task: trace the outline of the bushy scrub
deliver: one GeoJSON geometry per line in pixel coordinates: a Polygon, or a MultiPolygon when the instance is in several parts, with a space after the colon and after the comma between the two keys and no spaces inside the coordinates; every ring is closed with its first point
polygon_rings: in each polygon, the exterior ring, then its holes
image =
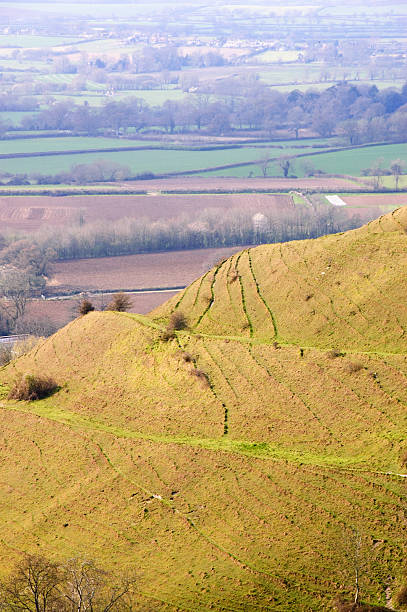
{"type": "Polygon", "coordinates": [[[58,386],[54,379],[51,377],[43,376],[32,374],[25,374],[17,377],[14,382],[13,386],[8,395],[8,399],[13,399],[21,401],[32,401],[42,399],[47,397],[57,390],[58,386]]]}

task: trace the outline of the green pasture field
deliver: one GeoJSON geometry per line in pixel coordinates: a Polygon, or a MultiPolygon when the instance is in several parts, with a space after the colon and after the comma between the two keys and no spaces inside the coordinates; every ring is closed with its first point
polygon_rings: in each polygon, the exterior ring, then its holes
{"type": "Polygon", "coordinates": [[[114,38],[108,40],[104,39],[91,41],[82,43],[76,48],[71,49],[73,53],[80,52],[95,53],[99,53],[108,55],[112,54],[119,55],[126,53],[133,53],[141,49],[143,45],[141,43],[137,44],[127,44],[121,39],[114,38]]]}
{"type": "Polygon", "coordinates": [[[356,86],[365,83],[371,85],[375,85],[379,88],[392,87],[403,85],[405,81],[400,71],[395,79],[389,79],[379,78],[372,80],[369,73],[368,68],[362,65],[356,67],[352,66],[338,67],[326,66],[321,62],[315,62],[311,64],[295,63],[275,64],[267,68],[262,66],[258,73],[261,80],[273,87],[282,86],[287,90],[296,89],[304,90],[316,87],[316,88],[321,89],[327,88],[338,81],[344,80],[355,83],[356,86]],[[322,80],[322,75],[327,75],[326,79],[322,80]]]}
{"type": "Polygon", "coordinates": [[[8,34],[4,35],[0,35],[0,48],[4,47],[25,48],[37,48],[52,47],[62,45],[74,44],[80,40],[80,38],[76,38],[60,36],[55,36],[23,35],[11,35],[8,34]]]}
{"type": "Polygon", "coordinates": [[[256,60],[261,61],[259,62],[270,64],[268,63],[290,62],[294,62],[298,59],[299,51],[276,51],[268,50],[263,53],[256,56],[256,60]]]}
{"type": "Polygon", "coordinates": [[[56,151],[105,148],[116,148],[132,146],[159,146],[153,141],[140,141],[127,139],[96,137],[53,137],[48,138],[35,138],[8,140],[4,140],[0,141],[0,154],[26,153],[56,151]]]}
{"type": "MultiPolygon", "coordinates": [[[[383,176],[381,181],[383,186],[387,188],[395,188],[395,178],[392,176],[383,176]]],[[[398,183],[399,189],[403,189],[407,188],[407,175],[402,175],[404,176],[400,176],[398,183]]]]}
{"type": "MultiPolygon", "coordinates": [[[[110,3],[97,3],[97,12],[95,9],[95,3],[89,2],[78,3],[68,2],[57,2],[53,3],[43,2],[35,2],[35,11],[38,13],[45,13],[53,15],[61,15],[77,16],[82,15],[91,17],[96,20],[114,18],[126,18],[130,21],[137,18],[141,14],[148,16],[155,13],[159,13],[165,7],[169,6],[170,2],[130,4],[128,3],[121,4],[112,2],[110,3]]],[[[32,12],[34,8],[33,2],[18,2],[18,8],[22,11],[32,12]]],[[[15,10],[16,6],[14,2],[4,2],[1,7],[15,10]]],[[[189,1],[184,4],[194,4],[189,1]]]]}
{"type": "Polygon", "coordinates": [[[373,5],[370,3],[362,3],[355,5],[344,5],[339,3],[329,7],[321,9],[319,13],[322,16],[352,16],[356,15],[361,16],[370,15],[401,14],[405,15],[407,12],[407,6],[405,3],[397,2],[391,2],[380,5],[373,5]]]}
{"type": "Polygon", "coordinates": [[[33,71],[31,75],[37,77],[37,73],[50,70],[50,65],[43,61],[31,59],[15,59],[10,57],[11,49],[0,49],[0,70],[16,71],[16,77],[21,78],[21,71],[33,71]]]}
{"type": "MultiPolygon", "coordinates": [[[[64,83],[68,85],[79,76],[75,74],[69,75],[70,74],[51,73],[48,74],[44,74],[38,75],[37,80],[42,82],[59,84],[64,83]]],[[[106,85],[101,83],[94,82],[86,79],[86,91],[106,91],[106,85]]]]}
{"type": "Polygon", "coordinates": [[[120,164],[129,166],[135,173],[149,171],[156,173],[179,172],[232,163],[249,162],[262,156],[260,150],[248,147],[243,149],[235,149],[215,151],[186,151],[160,150],[125,152],[93,153],[77,155],[67,155],[43,158],[39,157],[0,160],[0,171],[14,173],[56,173],[69,170],[72,165],[90,163],[103,158],[120,164]]]}
{"type": "MultiPolygon", "coordinates": [[[[383,159],[383,166],[388,167],[392,161],[399,158],[407,162],[407,143],[400,144],[377,146],[365,147],[355,150],[342,151],[333,153],[327,153],[322,155],[312,156],[305,158],[308,162],[314,163],[315,167],[328,173],[343,174],[360,174],[362,170],[369,167],[378,159],[383,159]]],[[[295,163],[296,171],[298,167],[298,174],[300,177],[300,169],[297,165],[302,163],[299,161],[295,163]]]]}
{"type": "MultiPolygon", "coordinates": [[[[86,153],[78,155],[66,155],[50,156],[45,159],[40,157],[9,159],[0,159],[0,171],[12,173],[56,173],[69,170],[72,165],[90,163],[100,159],[104,159],[128,166],[136,173],[150,171],[154,173],[180,172],[236,163],[246,162],[250,164],[256,160],[260,160],[268,154],[273,157],[298,153],[298,149],[285,148],[281,150],[271,149],[260,149],[248,146],[236,149],[225,149],[205,151],[171,150],[152,150],[97,153],[86,153]]],[[[261,169],[253,166],[241,168],[232,169],[230,176],[246,176],[250,170],[258,170],[257,175],[261,175],[261,169]]],[[[126,141],[116,140],[117,146],[124,145],[126,141]]],[[[53,146],[58,147],[58,139],[54,139],[53,146]]],[[[66,139],[74,145],[77,139],[66,139]]],[[[24,146],[24,141],[14,146],[24,146]]],[[[91,142],[97,143],[98,139],[90,139],[91,142]]],[[[110,142],[110,139],[100,139],[104,142],[110,142]]],[[[131,144],[137,145],[137,141],[131,141],[131,144]]],[[[219,171],[220,176],[226,171],[219,171]]],[[[38,139],[38,147],[42,147],[38,139]]]]}
{"type": "Polygon", "coordinates": [[[86,101],[92,106],[101,106],[105,103],[113,101],[121,101],[131,97],[143,99],[150,105],[161,105],[168,100],[181,100],[187,95],[180,90],[127,90],[118,92],[113,96],[107,96],[100,92],[95,91],[91,92],[84,92],[76,94],[58,93],[51,94],[59,101],[63,101],[68,100],[75,104],[82,104],[86,101]]]}
{"type": "MultiPolygon", "coordinates": [[[[401,144],[377,146],[365,147],[358,149],[313,155],[293,160],[292,165],[289,173],[303,179],[305,175],[303,163],[312,163],[315,168],[330,174],[347,174],[355,176],[360,175],[362,170],[371,166],[377,159],[382,158],[384,167],[388,167],[392,161],[399,158],[407,161],[407,144],[401,144]]],[[[200,175],[247,177],[251,176],[255,177],[262,176],[262,172],[259,166],[254,164],[250,165],[222,170],[209,171],[200,175]]],[[[268,176],[283,176],[282,171],[278,164],[271,162],[268,168],[268,176]]],[[[393,186],[394,179],[391,177],[386,177],[392,181],[391,186],[393,186]]]]}
{"type": "Polygon", "coordinates": [[[37,114],[37,111],[0,111],[0,119],[6,123],[10,124],[15,127],[20,126],[21,122],[25,117],[29,117],[37,114]]]}
{"type": "Polygon", "coordinates": [[[63,84],[70,85],[73,80],[79,75],[75,74],[68,74],[52,73],[40,75],[37,78],[38,81],[54,84],[63,84]]]}

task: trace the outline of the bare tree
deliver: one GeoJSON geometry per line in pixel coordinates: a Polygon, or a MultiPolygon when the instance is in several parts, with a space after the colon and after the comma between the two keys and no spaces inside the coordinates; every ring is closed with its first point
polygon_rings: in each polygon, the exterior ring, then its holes
{"type": "Polygon", "coordinates": [[[95,308],[92,303],[88,298],[83,298],[80,302],[78,306],[78,309],[79,315],[83,316],[95,310],[95,308]]]}
{"type": "Polygon", "coordinates": [[[58,565],[49,561],[43,557],[35,555],[28,555],[18,565],[7,581],[1,584],[0,589],[1,603],[4,609],[11,612],[23,610],[27,612],[55,612],[64,610],[63,601],[60,589],[63,575],[58,565]]]}
{"type": "Polygon", "coordinates": [[[370,168],[370,172],[373,177],[374,175],[374,189],[378,190],[379,189],[381,188],[382,184],[382,178],[385,173],[385,171],[383,168],[384,158],[380,158],[376,160],[375,161],[370,168]]]}
{"type": "Polygon", "coordinates": [[[288,173],[291,166],[291,158],[284,156],[279,158],[278,163],[282,170],[283,170],[284,178],[288,178],[288,173]]]}
{"type": "Polygon", "coordinates": [[[398,190],[400,176],[403,174],[403,170],[405,169],[405,163],[404,161],[400,159],[395,159],[397,160],[392,161],[390,165],[390,169],[392,174],[394,177],[396,190],[398,190]]]}
{"type": "Polygon", "coordinates": [[[107,307],[107,310],[122,312],[127,312],[132,306],[132,301],[129,296],[122,292],[118,292],[120,293],[115,294],[107,307]]]}
{"type": "Polygon", "coordinates": [[[134,578],[126,578],[122,579],[116,584],[111,584],[112,576],[108,573],[96,567],[92,561],[85,561],[76,559],[72,559],[64,566],[65,578],[65,583],[63,591],[63,596],[67,600],[69,611],[76,612],[108,612],[111,610],[131,610],[131,605],[129,600],[134,582],[134,578]]]}
{"type": "Polygon", "coordinates": [[[356,609],[360,604],[363,587],[368,579],[373,559],[373,551],[367,536],[357,527],[351,527],[350,529],[342,532],[340,542],[338,548],[341,555],[341,570],[344,581],[348,589],[353,591],[353,604],[356,609]],[[353,587],[350,586],[353,582],[353,587]]]}
{"type": "Polygon", "coordinates": [[[262,172],[264,179],[267,175],[267,173],[270,163],[270,154],[266,152],[265,157],[261,160],[259,162],[259,164],[258,164],[262,172]]]}
{"type": "Polygon", "coordinates": [[[0,294],[2,298],[2,310],[6,318],[8,318],[13,327],[18,320],[24,316],[27,304],[32,295],[32,290],[31,276],[27,271],[12,267],[4,267],[0,272],[0,294]]]}

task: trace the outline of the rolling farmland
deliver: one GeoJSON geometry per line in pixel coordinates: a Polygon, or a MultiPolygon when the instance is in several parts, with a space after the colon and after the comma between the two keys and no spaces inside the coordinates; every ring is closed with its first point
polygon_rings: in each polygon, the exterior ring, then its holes
{"type": "Polygon", "coordinates": [[[150,172],[157,174],[172,174],[195,173],[205,176],[261,177],[263,173],[262,161],[267,158],[271,159],[266,171],[268,176],[278,177],[283,175],[278,159],[284,156],[292,158],[290,174],[300,177],[306,176],[305,162],[327,174],[342,174],[358,176],[380,158],[385,169],[396,159],[407,160],[407,144],[369,145],[344,150],[324,151],[326,145],[335,148],[335,143],[322,143],[318,149],[318,141],[285,141],[236,147],[214,148],[210,150],[182,150],[182,143],[172,150],[161,148],[158,142],[126,139],[84,138],[54,138],[11,140],[3,142],[0,157],[0,170],[5,173],[54,174],[68,171],[74,164],[89,164],[101,159],[127,166],[135,174],[150,172]],[[45,173],[43,155],[46,155],[46,171],[45,173]],[[119,150],[127,147],[135,150],[119,150]]]}

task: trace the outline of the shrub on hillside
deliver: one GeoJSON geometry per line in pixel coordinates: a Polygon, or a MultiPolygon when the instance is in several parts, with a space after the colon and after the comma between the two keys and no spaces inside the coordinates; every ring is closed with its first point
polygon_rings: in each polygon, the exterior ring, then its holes
{"type": "Polygon", "coordinates": [[[114,295],[111,301],[107,307],[107,310],[121,312],[127,312],[132,306],[132,302],[129,296],[122,292],[121,292],[114,295]]]}
{"type": "Polygon", "coordinates": [[[343,355],[338,351],[334,349],[327,351],[326,355],[328,359],[334,359],[339,357],[343,355]]]}
{"type": "Polygon", "coordinates": [[[175,339],[176,335],[174,331],[175,330],[168,329],[167,327],[167,329],[163,331],[161,335],[161,339],[166,342],[171,340],[175,339]]]}
{"type": "Polygon", "coordinates": [[[173,340],[176,336],[175,332],[180,331],[188,328],[188,323],[184,313],[179,310],[175,310],[170,317],[170,319],[166,328],[161,335],[161,339],[166,341],[173,340]]]}
{"type": "Polygon", "coordinates": [[[25,374],[17,377],[14,382],[13,386],[8,395],[8,399],[13,399],[21,401],[32,401],[42,399],[47,397],[57,390],[58,386],[53,378],[49,377],[31,374],[25,374]]]}
{"type": "Polygon", "coordinates": [[[83,316],[89,313],[90,312],[95,310],[95,308],[88,298],[84,298],[80,303],[78,309],[79,315],[83,316]]]}
{"type": "Polygon", "coordinates": [[[174,339],[176,336],[175,331],[185,330],[188,327],[187,320],[184,314],[180,311],[176,311],[172,313],[172,314],[165,330],[162,334],[161,337],[162,340],[167,341],[174,339]]]}
{"type": "Polygon", "coordinates": [[[363,369],[364,367],[362,363],[360,362],[350,362],[346,364],[346,371],[349,373],[355,373],[363,369]]]}
{"type": "Polygon", "coordinates": [[[187,320],[184,314],[180,311],[176,311],[171,314],[170,321],[169,320],[168,328],[177,331],[186,329],[188,327],[187,320]]]}

